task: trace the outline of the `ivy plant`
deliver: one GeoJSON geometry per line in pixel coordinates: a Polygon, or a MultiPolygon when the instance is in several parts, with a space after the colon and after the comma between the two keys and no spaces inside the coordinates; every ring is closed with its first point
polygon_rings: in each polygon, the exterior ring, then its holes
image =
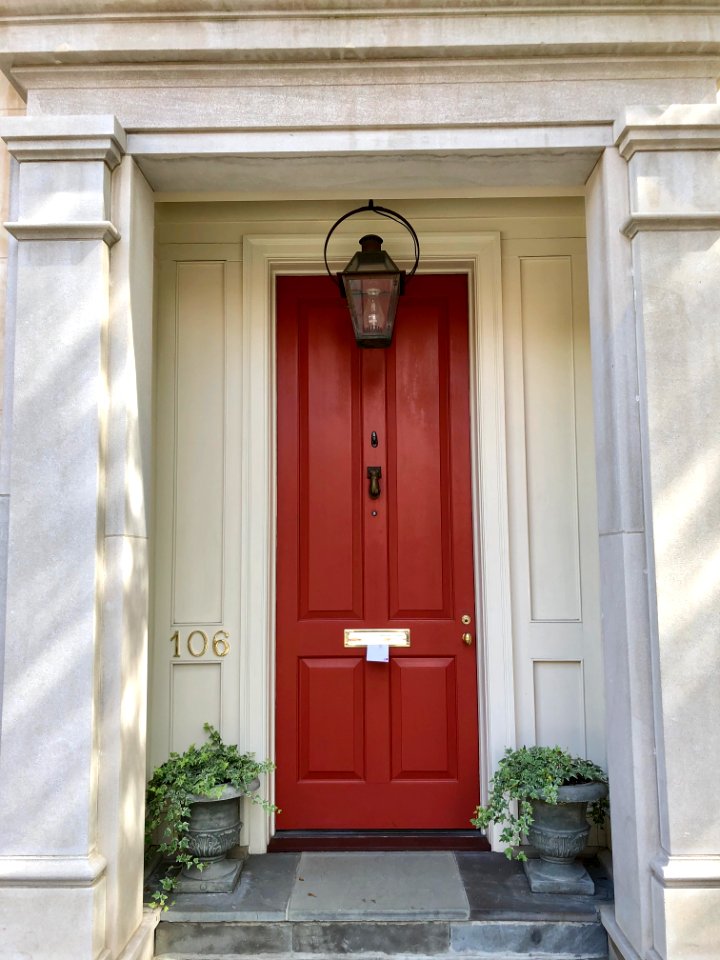
{"type": "MultiPolygon", "coordinates": [[[[593,782],[607,783],[607,776],[599,766],[587,760],[575,757],[558,747],[522,747],[516,750],[507,749],[491,781],[488,805],[477,807],[471,822],[476,828],[487,829],[490,823],[505,824],[499,838],[507,845],[505,853],[509,859],[527,860],[526,855],[519,847],[534,819],[532,801],[539,800],[552,804],[558,804],[558,790],[560,786],[593,782]],[[513,802],[517,802],[517,815],[515,815],[513,802]]],[[[589,818],[596,824],[605,823],[608,807],[607,800],[603,798],[590,804],[588,808],[589,818]]]]}
{"type": "Polygon", "coordinates": [[[275,805],[258,795],[251,787],[258,776],[274,769],[274,764],[271,760],[257,761],[252,753],[241,754],[236,745],[228,745],[223,742],[219,733],[212,725],[205,723],[204,728],[209,738],[199,748],[193,744],[182,754],[172,753],[167,761],[157,767],[147,787],[145,837],[146,851],[154,850],[175,861],[176,868],[161,879],[150,900],[151,907],[168,908],[168,899],[174,889],[179,869],[192,865],[202,870],[206,864],[191,852],[188,831],[192,801],[198,797],[218,798],[226,786],[232,786],[267,811],[278,810],[275,805]]]}

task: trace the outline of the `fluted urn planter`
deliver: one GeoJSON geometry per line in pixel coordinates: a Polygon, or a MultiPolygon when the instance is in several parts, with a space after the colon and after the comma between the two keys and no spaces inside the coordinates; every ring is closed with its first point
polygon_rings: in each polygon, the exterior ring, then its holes
{"type": "Polygon", "coordinates": [[[529,829],[528,838],[539,854],[539,859],[526,860],[524,867],[532,892],[593,895],[594,884],[583,865],[575,860],[586,846],[590,829],[587,814],[588,803],[595,802],[607,796],[608,789],[605,783],[590,783],[568,784],[558,787],[558,804],[552,804],[539,800],[532,800],[533,822],[529,829]]]}
{"type": "Polygon", "coordinates": [[[584,849],[590,829],[587,816],[598,825],[604,824],[607,814],[607,777],[603,769],[590,760],[573,756],[562,748],[535,745],[506,749],[492,778],[487,803],[477,807],[471,824],[486,831],[491,823],[501,828],[496,840],[503,844],[506,856],[523,861],[531,889],[535,892],[593,894],[594,886],[583,866],[575,862],[575,857],[584,849]],[[541,859],[529,861],[523,846],[527,837],[539,852],[541,859]]]}
{"type": "Polygon", "coordinates": [[[189,852],[203,861],[205,865],[202,869],[193,865],[184,865],[175,888],[178,893],[204,893],[233,892],[243,868],[243,860],[227,858],[228,851],[238,845],[243,824],[241,817],[243,800],[246,793],[256,791],[260,786],[259,780],[255,779],[244,792],[227,785],[218,797],[196,796],[191,800],[191,811],[187,835],[189,842],[189,852]]]}

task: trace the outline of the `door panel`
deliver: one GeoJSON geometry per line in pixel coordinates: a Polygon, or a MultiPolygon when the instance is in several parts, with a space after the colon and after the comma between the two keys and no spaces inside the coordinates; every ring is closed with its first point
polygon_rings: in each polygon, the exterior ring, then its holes
{"type": "Polygon", "coordinates": [[[394,351],[388,355],[388,430],[390,518],[389,542],[390,604],[391,617],[451,617],[451,552],[448,489],[449,452],[448,410],[451,400],[449,385],[449,341],[451,330],[447,315],[447,302],[436,297],[413,317],[412,326],[406,325],[398,329],[394,351]],[[430,554],[435,562],[426,562],[430,554]]]}
{"type": "Polygon", "coordinates": [[[278,350],[277,789],[278,829],[464,829],[478,799],[477,698],[475,648],[462,644],[462,634],[474,627],[469,431],[467,281],[465,276],[415,277],[401,304],[394,344],[389,350],[362,350],[355,345],[346,307],[327,277],[287,277],[277,280],[278,350]],[[391,648],[390,663],[367,662],[362,650],[344,648],[345,628],[407,627],[411,632],[411,648],[391,648]],[[381,468],[380,498],[369,498],[367,466],[381,468]],[[461,624],[463,613],[473,618],[470,628],[461,624]]]}
{"type": "Polygon", "coordinates": [[[297,386],[299,402],[299,544],[300,619],[344,616],[357,618],[362,616],[362,573],[361,504],[353,483],[361,468],[359,365],[358,357],[348,350],[332,304],[315,299],[303,301],[298,317],[298,353],[297,386]],[[338,539],[337,530],[347,531],[348,535],[338,539]]]}
{"type": "Polygon", "coordinates": [[[393,779],[444,778],[456,778],[458,769],[456,661],[451,657],[407,658],[393,660],[391,667],[392,742],[393,779]]]}
{"type": "Polygon", "coordinates": [[[364,776],[364,683],[363,660],[356,657],[342,659],[336,658],[302,659],[299,663],[299,709],[298,738],[300,757],[299,776],[301,780],[348,779],[362,780],[364,776]],[[343,730],[345,735],[341,737],[327,737],[327,730],[343,730]]]}

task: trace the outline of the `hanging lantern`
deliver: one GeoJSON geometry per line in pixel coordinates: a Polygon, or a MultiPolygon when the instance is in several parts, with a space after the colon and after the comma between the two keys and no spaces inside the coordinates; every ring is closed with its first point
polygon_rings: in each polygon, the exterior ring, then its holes
{"type": "Polygon", "coordinates": [[[406,219],[394,211],[374,205],[372,200],[367,205],[347,213],[334,224],[325,241],[324,257],[327,270],[338,286],[341,294],[347,301],[357,344],[362,347],[389,347],[392,341],[399,297],[403,294],[406,281],[414,275],[419,262],[419,243],[415,231],[406,219]],[[399,269],[387,252],[382,249],[382,238],[374,234],[366,234],[359,241],[361,249],[354,255],[343,271],[334,276],[330,270],[327,259],[327,247],[332,234],[339,224],[349,217],[368,210],[402,224],[412,235],[415,248],[415,263],[409,274],[399,269]]]}

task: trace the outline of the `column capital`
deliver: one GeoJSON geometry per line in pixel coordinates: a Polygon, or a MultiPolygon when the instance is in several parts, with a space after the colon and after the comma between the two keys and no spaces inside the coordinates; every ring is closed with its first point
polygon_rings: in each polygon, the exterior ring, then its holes
{"type": "Polygon", "coordinates": [[[717,175],[717,160],[720,149],[720,104],[677,104],[670,106],[628,107],[614,126],[615,142],[619,153],[627,163],[629,180],[630,216],[621,230],[631,240],[641,233],[658,232],[680,233],[718,231],[720,227],[720,186],[717,175]]]}
{"type": "Polygon", "coordinates": [[[0,119],[0,136],[6,143],[9,153],[20,163],[31,161],[103,161],[111,171],[117,166],[126,150],[126,133],[114,115],[83,115],[79,116],[13,116],[0,119]]]}
{"type": "Polygon", "coordinates": [[[614,125],[615,143],[622,157],[629,161],[637,152],[704,150],[720,150],[720,105],[710,104],[675,104],[670,106],[628,107],[614,125]]]}
{"type": "Polygon", "coordinates": [[[27,116],[0,118],[0,136],[19,165],[16,187],[15,219],[4,226],[17,240],[101,240],[111,246],[120,236],[111,221],[111,172],[119,165],[126,148],[126,134],[113,115],[85,116],[27,116]]]}

